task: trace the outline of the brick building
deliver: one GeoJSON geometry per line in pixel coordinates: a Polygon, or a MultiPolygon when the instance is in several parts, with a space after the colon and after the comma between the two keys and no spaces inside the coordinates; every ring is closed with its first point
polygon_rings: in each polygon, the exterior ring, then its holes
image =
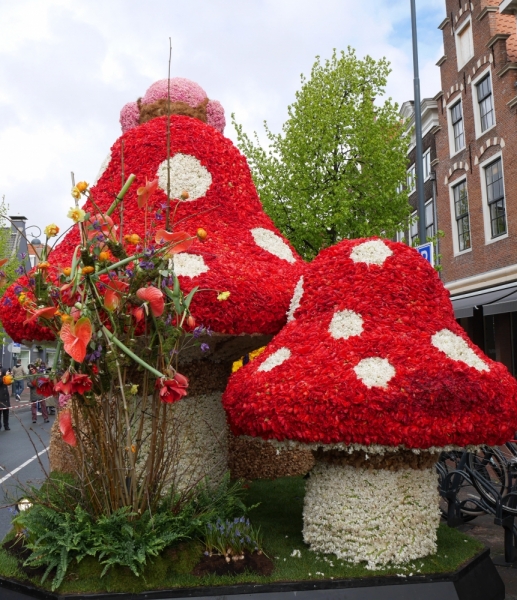
{"type": "Polygon", "coordinates": [[[491,357],[506,364],[513,373],[517,373],[517,28],[516,20],[517,0],[477,0],[467,3],[462,0],[445,0],[447,15],[439,27],[443,32],[444,54],[438,63],[441,73],[442,91],[433,98],[437,101],[439,128],[435,134],[437,161],[436,166],[438,227],[446,233],[440,243],[442,279],[451,293],[456,315],[473,340],[491,357]]]}

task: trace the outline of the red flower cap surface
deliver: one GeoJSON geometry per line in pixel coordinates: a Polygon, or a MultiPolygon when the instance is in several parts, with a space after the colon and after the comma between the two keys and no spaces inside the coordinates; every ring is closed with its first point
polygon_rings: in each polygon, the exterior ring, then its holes
{"type": "Polygon", "coordinates": [[[302,282],[297,285],[289,322],[259,357],[232,375],[222,399],[233,433],[283,441],[288,440],[314,444],[375,445],[424,449],[451,445],[500,444],[510,439],[517,428],[517,384],[504,365],[489,359],[474,345],[456,322],[449,298],[435,271],[416,251],[403,244],[376,239],[345,241],[324,251],[308,266],[302,282]]]}
{"type": "MultiPolygon", "coordinates": [[[[171,119],[171,137],[170,164],[171,198],[180,198],[185,190],[189,196],[179,204],[174,219],[180,229],[189,233],[196,239],[187,251],[172,257],[183,291],[187,294],[194,286],[215,291],[196,293],[190,308],[198,323],[224,334],[275,334],[285,323],[285,316],[294,287],[301,274],[305,264],[287,240],[283,237],[263,210],[245,158],[232,143],[214,128],[190,117],[173,115],[171,119]],[[217,294],[223,291],[230,291],[227,301],[217,302],[217,294]],[[196,238],[196,233],[201,228],[209,234],[203,242],[196,238]]],[[[100,211],[106,211],[121,187],[121,148],[123,140],[124,173],[135,173],[136,179],[124,200],[124,234],[136,234],[144,238],[143,209],[138,207],[137,190],[158,177],[158,188],[148,202],[152,217],[161,210],[155,229],[164,229],[163,208],[167,201],[166,117],[158,117],[125,133],[113,146],[97,183],[92,187],[91,192],[100,211]]],[[[24,330],[25,310],[21,320],[12,318],[21,309],[10,291],[0,303],[0,319],[12,339],[49,339],[48,331],[32,322],[24,330]]],[[[75,227],[50,254],[49,260],[53,265],[70,266],[73,251],[79,242],[79,228],[75,227]]],[[[119,210],[111,216],[115,224],[119,225],[119,210]]],[[[83,209],[97,213],[87,201],[83,209]]]]}

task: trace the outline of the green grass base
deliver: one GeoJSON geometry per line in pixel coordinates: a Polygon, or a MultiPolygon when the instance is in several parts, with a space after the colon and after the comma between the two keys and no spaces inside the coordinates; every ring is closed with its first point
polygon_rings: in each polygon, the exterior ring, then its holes
{"type": "MultiPolygon", "coordinates": [[[[180,548],[170,549],[161,556],[149,562],[143,577],[136,577],[126,568],[114,568],[101,579],[102,566],[94,558],[88,558],[77,564],[72,563],[63,583],[58,590],[59,593],[84,593],[115,592],[136,593],[148,590],[187,587],[232,585],[247,583],[269,583],[277,581],[309,581],[313,580],[358,578],[404,574],[421,575],[454,571],[484,548],[480,542],[441,523],[438,532],[438,550],[436,554],[414,561],[403,567],[387,568],[375,571],[367,570],[364,563],[356,565],[338,559],[333,555],[320,555],[310,551],[302,539],[302,514],[304,491],[304,482],[302,478],[285,478],[273,481],[256,481],[249,486],[247,504],[261,504],[249,514],[254,526],[260,526],[267,555],[274,560],[275,569],[270,577],[249,574],[234,576],[210,576],[199,578],[189,574],[202,555],[203,547],[197,540],[182,544],[180,548]],[[295,549],[300,550],[301,558],[290,556],[295,549]]],[[[41,586],[39,579],[29,579],[20,572],[15,559],[0,548],[0,576],[24,581],[50,590],[50,580],[41,586]]]]}

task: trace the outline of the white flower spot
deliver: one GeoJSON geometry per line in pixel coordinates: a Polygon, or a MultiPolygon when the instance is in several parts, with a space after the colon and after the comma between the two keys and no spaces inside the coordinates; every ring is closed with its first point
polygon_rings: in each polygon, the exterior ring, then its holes
{"type": "Polygon", "coordinates": [[[291,354],[290,350],[284,346],[272,354],[258,367],[257,371],[262,371],[269,372],[274,368],[282,364],[290,358],[291,354]]]}
{"type": "Polygon", "coordinates": [[[385,387],[395,374],[395,369],[386,358],[371,357],[362,360],[354,367],[354,371],[358,377],[366,387],[370,388],[375,387],[385,387]]]}
{"type": "Polygon", "coordinates": [[[205,264],[203,257],[198,255],[185,253],[176,254],[173,259],[174,271],[177,276],[183,276],[193,278],[205,272],[209,271],[209,267],[205,264]]]}
{"type": "Polygon", "coordinates": [[[101,164],[99,170],[92,186],[97,184],[97,183],[107,169],[112,157],[111,152],[112,151],[110,151],[101,164]]]}
{"type": "MultiPolygon", "coordinates": [[[[212,183],[212,177],[210,173],[201,163],[198,159],[193,156],[179,153],[169,159],[170,169],[170,194],[171,198],[180,198],[182,192],[187,191],[189,195],[187,201],[192,201],[204,196],[212,183]]],[[[157,173],[160,188],[167,194],[167,159],[159,165],[157,173]]]]}
{"type": "Polygon", "coordinates": [[[257,245],[266,251],[290,263],[295,263],[295,258],[290,248],[281,237],[272,231],[262,228],[253,228],[251,232],[255,242],[257,245]]]}
{"type": "Polygon", "coordinates": [[[443,329],[432,336],[431,340],[433,345],[438,349],[445,353],[448,357],[454,360],[463,362],[469,366],[474,368],[479,371],[489,371],[488,365],[477,356],[464,339],[447,329],[443,329]]]}
{"type": "Polygon", "coordinates": [[[392,250],[381,240],[371,240],[355,246],[350,256],[354,262],[362,262],[368,265],[373,264],[381,266],[387,258],[393,254],[392,250]]]}
{"type": "Polygon", "coordinates": [[[287,322],[294,320],[294,315],[295,311],[299,308],[303,294],[303,287],[304,279],[302,275],[298,281],[295,288],[290,304],[289,309],[287,313],[287,322]]]}
{"type": "Polygon", "coordinates": [[[351,310],[343,310],[335,313],[329,326],[329,332],[334,339],[347,339],[352,336],[360,335],[363,330],[363,321],[360,315],[351,310]]]}

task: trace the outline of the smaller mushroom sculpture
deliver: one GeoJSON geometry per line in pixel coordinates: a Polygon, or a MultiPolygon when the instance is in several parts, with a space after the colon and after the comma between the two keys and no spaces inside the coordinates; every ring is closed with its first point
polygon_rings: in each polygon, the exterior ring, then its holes
{"type": "Polygon", "coordinates": [[[448,294],[434,269],[414,250],[403,244],[377,239],[348,240],[323,251],[307,268],[293,295],[288,323],[258,358],[232,375],[223,400],[233,434],[261,438],[281,447],[311,447],[316,460],[306,487],[303,536],[312,549],[354,562],[365,561],[370,569],[389,563],[400,564],[435,552],[439,518],[437,480],[434,464],[441,449],[483,444],[500,444],[510,439],[517,427],[517,383],[504,366],[487,358],[467,337],[455,320],[448,294]]]}

